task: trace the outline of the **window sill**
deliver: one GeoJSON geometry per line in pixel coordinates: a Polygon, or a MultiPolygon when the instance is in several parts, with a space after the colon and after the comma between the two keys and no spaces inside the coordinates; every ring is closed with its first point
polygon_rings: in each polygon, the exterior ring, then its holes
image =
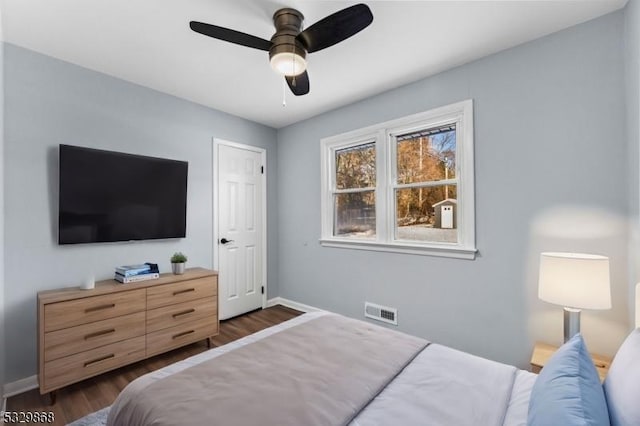
{"type": "Polygon", "coordinates": [[[454,258],[459,259],[474,260],[478,249],[472,248],[464,248],[457,246],[447,246],[423,245],[400,243],[383,243],[371,241],[357,240],[327,239],[320,239],[321,246],[328,247],[386,252],[409,254],[430,256],[454,258]]]}

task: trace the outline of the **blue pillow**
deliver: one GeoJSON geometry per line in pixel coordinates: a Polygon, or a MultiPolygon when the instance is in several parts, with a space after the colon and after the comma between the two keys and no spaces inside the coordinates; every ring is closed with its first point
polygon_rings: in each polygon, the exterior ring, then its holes
{"type": "Polygon", "coordinates": [[[552,425],[573,426],[583,426],[587,425],[602,426],[610,425],[608,412],[604,394],[596,369],[580,333],[576,335],[558,349],[541,371],[532,389],[528,414],[527,426],[548,426],[552,425]]]}
{"type": "Polygon", "coordinates": [[[630,334],[619,349],[611,365],[604,384],[604,390],[612,426],[640,425],[640,327],[630,334]]]}

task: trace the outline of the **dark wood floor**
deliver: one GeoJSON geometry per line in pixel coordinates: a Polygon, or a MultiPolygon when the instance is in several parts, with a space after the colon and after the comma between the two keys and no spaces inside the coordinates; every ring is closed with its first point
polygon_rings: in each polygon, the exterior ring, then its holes
{"type": "MultiPolygon", "coordinates": [[[[121,368],[61,389],[57,393],[57,402],[53,405],[49,405],[49,399],[47,395],[42,396],[37,389],[8,398],[7,405],[7,411],[53,412],[55,416],[55,425],[64,425],[79,418],[112,404],[122,389],[129,383],[140,376],[191,356],[207,350],[206,342],[203,341],[121,368]]],[[[279,305],[267,309],[255,311],[220,323],[220,334],[211,340],[214,346],[220,346],[240,338],[298,316],[302,313],[279,305]]]]}

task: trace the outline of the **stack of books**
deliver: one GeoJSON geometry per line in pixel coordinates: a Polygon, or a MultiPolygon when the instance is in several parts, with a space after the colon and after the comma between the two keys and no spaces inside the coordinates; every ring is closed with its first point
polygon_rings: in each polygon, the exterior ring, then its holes
{"type": "Polygon", "coordinates": [[[148,263],[137,265],[128,265],[116,267],[114,279],[121,283],[129,283],[148,280],[157,279],[159,278],[158,264],[148,263]]]}

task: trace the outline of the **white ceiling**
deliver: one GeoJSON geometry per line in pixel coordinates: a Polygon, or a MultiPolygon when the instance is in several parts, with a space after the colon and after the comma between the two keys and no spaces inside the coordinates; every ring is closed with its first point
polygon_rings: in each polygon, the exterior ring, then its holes
{"type": "Polygon", "coordinates": [[[321,113],[365,98],[591,19],[623,7],[627,0],[451,1],[366,1],[374,15],[374,22],[362,32],[339,44],[308,56],[311,89],[308,95],[296,97],[286,90],[286,107],[282,107],[283,79],[271,70],[266,52],[227,43],[197,34],[189,29],[189,20],[196,20],[230,28],[267,39],[274,33],[271,16],[279,7],[293,7],[304,13],[306,26],[357,2],[314,0],[4,0],[1,7],[4,41],[213,108],[277,128],[285,126],[321,113]]]}

